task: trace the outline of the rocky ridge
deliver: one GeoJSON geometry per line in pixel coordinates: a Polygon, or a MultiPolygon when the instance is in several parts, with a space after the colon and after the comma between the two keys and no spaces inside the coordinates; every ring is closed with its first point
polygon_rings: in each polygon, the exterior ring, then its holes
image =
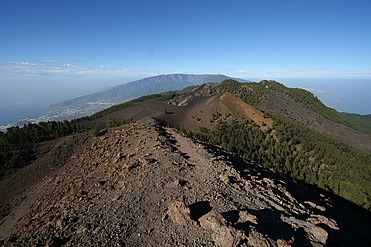
{"type": "Polygon", "coordinates": [[[173,129],[160,127],[155,122],[133,124],[111,129],[101,135],[82,151],[75,152],[64,165],[10,200],[5,203],[10,211],[0,219],[0,244],[4,246],[40,246],[77,246],[199,246],[322,246],[326,245],[363,246],[371,246],[371,240],[367,233],[371,225],[370,214],[339,198],[248,163],[230,153],[216,147],[197,142],[183,136],[173,129]]]}
{"type": "Polygon", "coordinates": [[[37,114],[33,117],[21,120],[14,124],[11,124],[7,126],[0,126],[4,130],[8,127],[15,125],[22,125],[29,122],[36,123],[50,121],[62,121],[66,119],[73,119],[91,115],[115,105],[135,99],[142,96],[160,93],[168,91],[181,90],[187,87],[199,85],[210,82],[214,82],[218,83],[228,79],[235,79],[239,81],[247,81],[242,79],[232,78],[228,76],[220,74],[165,74],[163,75],[153,76],[115,86],[99,92],[82,96],[51,105],[47,111],[42,113],[37,114]]]}

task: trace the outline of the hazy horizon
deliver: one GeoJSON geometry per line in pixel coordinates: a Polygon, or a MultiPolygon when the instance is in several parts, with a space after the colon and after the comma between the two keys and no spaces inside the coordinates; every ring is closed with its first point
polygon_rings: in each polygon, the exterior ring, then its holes
{"type": "MultiPolygon", "coordinates": [[[[4,125],[14,123],[18,120],[24,119],[47,110],[50,105],[88,94],[98,92],[111,87],[123,84],[119,83],[119,79],[110,81],[106,79],[105,81],[97,80],[65,80],[61,83],[57,84],[59,87],[49,87],[44,86],[35,88],[29,88],[25,85],[28,81],[18,82],[18,84],[13,82],[12,87],[13,92],[2,91],[0,94],[0,125],[4,125]],[[25,84],[20,87],[19,84],[25,84]]],[[[275,80],[289,87],[296,87],[303,88],[311,92],[315,95],[326,105],[342,112],[355,113],[364,115],[371,114],[371,110],[369,107],[371,104],[371,97],[368,96],[371,91],[371,79],[330,79],[328,78],[324,79],[286,78],[280,78],[275,80]]],[[[275,78],[239,78],[257,82],[266,79],[273,79],[275,78]]],[[[134,80],[143,78],[135,78],[134,80]]],[[[46,83],[41,81],[40,83],[46,83]]]]}

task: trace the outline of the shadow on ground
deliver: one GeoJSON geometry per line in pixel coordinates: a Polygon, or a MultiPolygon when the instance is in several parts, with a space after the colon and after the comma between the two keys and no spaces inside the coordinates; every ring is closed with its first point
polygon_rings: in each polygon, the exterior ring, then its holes
{"type": "MultiPolygon", "coordinates": [[[[210,145],[200,142],[207,148],[209,152],[221,157],[231,164],[240,174],[244,178],[256,177],[257,181],[267,178],[285,182],[287,191],[301,204],[309,201],[327,209],[323,212],[315,208],[311,208],[311,214],[319,214],[331,219],[335,220],[340,230],[335,230],[324,224],[316,225],[322,228],[328,233],[328,237],[326,245],[331,246],[371,246],[371,212],[368,211],[357,205],[338,196],[316,187],[305,183],[273,172],[257,165],[248,162],[237,156],[218,147],[210,145]]],[[[301,228],[295,230],[288,224],[281,220],[281,211],[264,209],[262,210],[249,211],[259,219],[259,223],[256,227],[259,232],[267,235],[274,240],[283,239],[289,242],[291,241],[294,246],[311,246],[310,242],[307,238],[307,233],[301,228]]],[[[235,222],[237,228],[248,232],[248,223],[236,223],[238,216],[238,211],[234,212],[224,212],[224,217],[231,222],[235,222]]],[[[310,217],[309,213],[304,215],[294,215],[295,218],[304,220],[310,217]]],[[[243,208],[238,210],[245,210],[243,208]]]]}

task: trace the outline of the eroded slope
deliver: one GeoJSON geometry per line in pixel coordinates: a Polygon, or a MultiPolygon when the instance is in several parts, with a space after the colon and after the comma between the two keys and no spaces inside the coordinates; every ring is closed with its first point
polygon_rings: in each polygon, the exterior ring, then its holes
{"type": "Polygon", "coordinates": [[[353,246],[369,246],[371,241],[367,231],[371,226],[369,213],[343,200],[247,163],[231,154],[215,147],[192,141],[169,128],[164,128],[151,124],[134,124],[110,130],[81,151],[74,153],[65,165],[8,202],[11,211],[0,222],[0,237],[2,245],[46,245],[87,246],[119,245],[130,246],[235,246],[239,245],[252,246],[321,246],[325,244],[353,246]]]}

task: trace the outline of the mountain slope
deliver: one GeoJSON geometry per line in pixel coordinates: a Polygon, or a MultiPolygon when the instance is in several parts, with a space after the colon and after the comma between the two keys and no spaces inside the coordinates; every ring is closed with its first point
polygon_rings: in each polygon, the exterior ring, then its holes
{"type": "MultiPolygon", "coordinates": [[[[58,139],[59,145],[71,145],[70,138],[82,143],[83,151],[76,150],[60,168],[50,172],[41,179],[18,190],[24,191],[2,203],[7,210],[2,213],[0,224],[0,244],[5,246],[14,245],[55,245],[74,246],[79,245],[100,246],[105,245],[150,246],[296,246],[370,246],[371,240],[368,231],[371,226],[370,213],[338,197],[276,174],[249,163],[219,148],[192,141],[173,130],[152,124],[133,124],[111,129],[88,142],[84,133],[58,139]]],[[[1,182],[1,188],[15,189],[11,184],[27,174],[17,173],[1,182]]],[[[30,177],[42,168],[31,164],[27,170],[30,177]]],[[[57,150],[51,149],[39,157],[53,157],[57,150]]]]}
{"type": "MultiPolygon", "coordinates": [[[[220,84],[205,84],[201,86],[177,92],[164,93],[147,96],[109,108],[91,116],[69,122],[57,123],[50,122],[37,125],[29,125],[23,128],[12,128],[7,133],[0,135],[0,174],[4,174],[32,162],[34,152],[29,142],[35,143],[78,131],[85,128],[101,129],[139,120],[148,117],[154,118],[164,126],[172,126],[195,138],[222,146],[248,160],[275,171],[320,187],[345,198],[371,211],[371,157],[370,153],[371,139],[369,135],[352,128],[350,123],[341,118],[343,114],[327,108],[311,94],[300,89],[291,89],[272,81],[264,81],[260,83],[241,83],[227,79],[220,84]]],[[[366,116],[361,121],[368,121],[366,116]]]]}
{"type": "Polygon", "coordinates": [[[364,151],[371,153],[371,143],[370,139],[371,121],[365,116],[359,117],[360,121],[358,122],[346,114],[338,112],[335,110],[326,106],[317,98],[311,93],[303,89],[295,88],[288,88],[278,82],[272,81],[262,81],[259,83],[241,83],[231,80],[227,80],[215,89],[220,93],[229,92],[237,96],[247,103],[252,105],[265,112],[276,117],[283,117],[288,119],[292,122],[298,123],[309,128],[332,137],[340,140],[364,151]]]}
{"type": "MultiPolygon", "coordinates": [[[[218,83],[224,80],[232,78],[219,74],[202,74],[198,75],[188,74],[167,74],[157,76],[149,77],[110,88],[106,90],[65,101],[57,104],[51,105],[49,110],[39,116],[30,119],[31,122],[36,122],[52,120],[58,120],[71,119],[90,115],[94,113],[114,105],[118,104],[146,95],[154,94],[168,91],[179,90],[191,86],[198,85],[209,82],[214,82],[218,83]]],[[[240,81],[246,81],[241,79],[236,79],[240,81]]]]}
{"type": "MultiPolygon", "coordinates": [[[[228,80],[218,84],[206,84],[181,91],[150,95],[115,106],[90,116],[72,121],[32,124],[0,134],[0,166],[6,170],[0,180],[0,245],[102,245],[113,244],[132,246],[186,245],[227,246],[321,246],[325,245],[370,246],[369,230],[371,222],[371,154],[361,150],[358,142],[347,142],[332,133],[329,127],[334,126],[353,139],[366,134],[352,128],[352,124],[331,109],[327,109],[310,94],[304,91],[287,88],[276,82],[244,83],[228,80]],[[169,126],[175,127],[191,139],[182,135],[169,126]],[[116,128],[111,127],[130,122],[131,124],[116,128]],[[321,120],[313,124],[312,118],[321,120]],[[334,193],[359,205],[338,197],[334,193]]],[[[371,139],[360,140],[366,148],[371,139]]],[[[367,123],[367,117],[361,117],[363,123],[367,123]]]]}
{"type": "MultiPolygon", "coordinates": [[[[153,117],[162,124],[173,126],[194,137],[223,147],[251,161],[284,174],[318,186],[350,200],[371,210],[371,184],[369,178],[371,171],[371,140],[370,136],[341,123],[331,120],[335,115],[331,117],[324,114],[325,110],[316,113],[315,109],[307,108],[311,105],[301,102],[290,96],[297,93],[296,89],[291,90],[275,82],[249,83],[239,83],[235,81],[224,81],[220,85],[208,84],[199,87],[193,91],[178,94],[170,93],[156,95],[139,99],[107,111],[108,115],[98,113],[95,118],[91,118],[79,123],[88,127],[97,123],[102,129],[111,118],[122,122],[135,121],[147,116],[153,117]]],[[[307,99],[307,103],[317,99],[312,99],[307,99]]]]}

